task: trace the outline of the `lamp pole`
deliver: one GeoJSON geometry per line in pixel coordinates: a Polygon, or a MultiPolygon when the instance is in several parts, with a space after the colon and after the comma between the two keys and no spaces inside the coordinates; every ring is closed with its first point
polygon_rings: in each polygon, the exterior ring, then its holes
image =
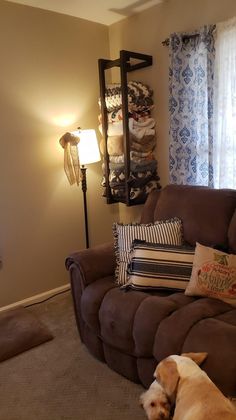
{"type": "Polygon", "coordinates": [[[83,195],[84,211],[85,228],[86,242],[86,248],[89,248],[89,242],[88,225],[87,206],[87,202],[86,195],[87,189],[86,172],[87,168],[83,165],[81,167],[81,172],[82,176],[81,181],[83,195]]]}

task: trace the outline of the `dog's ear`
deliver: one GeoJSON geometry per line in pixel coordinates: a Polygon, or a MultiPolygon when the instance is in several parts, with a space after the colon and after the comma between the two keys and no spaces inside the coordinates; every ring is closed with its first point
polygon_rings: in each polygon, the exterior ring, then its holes
{"type": "Polygon", "coordinates": [[[154,375],[159,383],[160,383],[171,402],[172,403],[176,402],[175,401],[177,388],[179,380],[180,379],[179,374],[176,363],[174,360],[163,360],[157,367],[154,373],[154,375]]]}
{"type": "Polygon", "coordinates": [[[181,356],[187,357],[191,359],[197,364],[200,366],[205,360],[207,358],[208,354],[209,353],[204,352],[194,353],[189,352],[191,353],[182,353],[181,356]]]}

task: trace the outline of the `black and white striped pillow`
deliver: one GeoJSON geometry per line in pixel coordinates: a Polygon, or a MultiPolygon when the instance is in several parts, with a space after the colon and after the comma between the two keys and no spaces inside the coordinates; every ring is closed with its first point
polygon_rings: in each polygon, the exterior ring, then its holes
{"type": "Polygon", "coordinates": [[[134,241],[131,261],[128,267],[128,281],[126,286],[137,290],[157,290],[168,289],[178,291],[185,290],[191,276],[192,271],[195,248],[187,246],[179,246],[155,244],[137,241],[134,241]]]}
{"type": "Polygon", "coordinates": [[[114,241],[116,254],[116,279],[119,285],[124,285],[127,281],[127,266],[131,259],[130,254],[132,243],[135,239],[142,240],[153,243],[179,245],[183,244],[182,225],[181,219],[176,218],[165,221],[159,221],[154,224],[132,224],[114,223],[113,226],[114,241]]]}

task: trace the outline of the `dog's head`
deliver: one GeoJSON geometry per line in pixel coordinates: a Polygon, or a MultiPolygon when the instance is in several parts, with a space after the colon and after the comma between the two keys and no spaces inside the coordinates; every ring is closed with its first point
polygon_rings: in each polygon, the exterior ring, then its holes
{"type": "Polygon", "coordinates": [[[170,416],[170,404],[167,396],[160,384],[155,380],[151,385],[149,389],[140,396],[140,404],[144,409],[149,420],[169,420],[170,416]]]}
{"type": "Polygon", "coordinates": [[[190,372],[190,370],[194,370],[197,366],[201,365],[206,358],[208,353],[184,353],[180,356],[174,355],[168,357],[160,362],[157,367],[154,373],[154,377],[164,390],[172,404],[174,404],[176,399],[176,395],[178,387],[179,381],[184,372],[190,372]]]}

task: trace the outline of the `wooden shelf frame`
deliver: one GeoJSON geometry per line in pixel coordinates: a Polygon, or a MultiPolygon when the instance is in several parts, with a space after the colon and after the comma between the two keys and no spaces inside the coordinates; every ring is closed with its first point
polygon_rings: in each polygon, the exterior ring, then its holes
{"type": "Polygon", "coordinates": [[[105,146],[104,149],[104,155],[105,173],[106,187],[105,185],[107,203],[110,204],[118,202],[122,202],[129,206],[142,203],[134,203],[130,198],[130,188],[129,184],[130,172],[130,154],[129,131],[128,104],[128,86],[127,73],[150,66],[153,64],[152,56],[131,51],[121,50],[119,59],[114,60],[100,59],[98,60],[99,72],[100,95],[101,101],[102,128],[105,146]],[[106,88],[106,82],[105,71],[119,66],[120,70],[121,93],[122,99],[123,132],[124,146],[124,156],[125,178],[125,200],[117,199],[112,195],[109,183],[109,175],[110,171],[109,166],[109,155],[107,149],[107,140],[108,122],[105,98],[106,88]],[[131,59],[140,61],[137,63],[132,63],[131,59]]]}

